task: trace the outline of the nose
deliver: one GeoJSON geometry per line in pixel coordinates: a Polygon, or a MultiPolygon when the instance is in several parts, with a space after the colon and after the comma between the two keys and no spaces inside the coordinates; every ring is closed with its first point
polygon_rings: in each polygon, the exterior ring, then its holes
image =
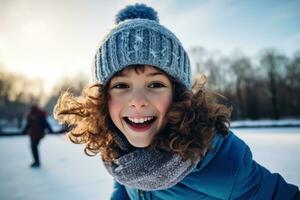
{"type": "Polygon", "coordinates": [[[133,108],[139,109],[144,107],[148,106],[149,103],[146,96],[144,92],[140,90],[139,90],[132,92],[132,97],[129,102],[129,106],[133,108]]]}

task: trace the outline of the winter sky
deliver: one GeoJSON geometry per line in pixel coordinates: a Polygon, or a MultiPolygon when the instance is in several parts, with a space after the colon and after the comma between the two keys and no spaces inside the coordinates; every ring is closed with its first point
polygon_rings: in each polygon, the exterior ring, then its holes
{"type": "Polygon", "coordinates": [[[118,0],[0,0],[0,66],[4,66],[8,70],[21,73],[31,78],[39,78],[43,80],[48,89],[59,79],[84,72],[89,74],[91,65],[97,46],[105,34],[113,27],[114,15],[127,4],[131,4],[136,2],[145,3],[153,7],[158,11],[160,22],[176,34],[182,42],[186,49],[196,46],[201,46],[208,50],[220,50],[224,55],[229,55],[238,48],[251,57],[264,47],[274,47],[291,56],[300,48],[300,0],[268,0],[264,1],[254,0],[146,0],[138,1],[118,0]]]}

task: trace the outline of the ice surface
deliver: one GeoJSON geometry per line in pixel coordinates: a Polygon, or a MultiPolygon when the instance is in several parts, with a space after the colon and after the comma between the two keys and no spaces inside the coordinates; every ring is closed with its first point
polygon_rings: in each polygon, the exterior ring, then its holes
{"type": "MultiPolygon", "coordinates": [[[[26,136],[4,137],[0,137],[0,158],[1,162],[0,179],[0,200],[46,200],[61,199],[84,200],[108,199],[112,191],[112,179],[105,170],[102,164],[99,156],[91,157],[84,155],[82,145],[76,145],[72,144],[62,135],[47,135],[40,145],[40,149],[42,164],[41,169],[31,169],[29,166],[31,159],[29,148],[29,141],[26,136]]],[[[259,163],[266,167],[272,172],[278,172],[289,182],[300,186],[300,128],[261,128],[253,129],[233,129],[234,132],[248,143],[253,153],[254,158],[259,163]]]]}
{"type": "Polygon", "coordinates": [[[266,119],[264,120],[244,120],[232,121],[231,123],[231,127],[278,127],[287,126],[285,127],[294,126],[300,126],[300,119],[289,119],[271,120],[266,119]]]}
{"type": "Polygon", "coordinates": [[[0,200],[33,200],[37,199],[41,200],[66,199],[78,200],[109,199],[109,196],[112,191],[112,180],[103,167],[99,156],[91,157],[84,155],[81,145],[72,145],[63,135],[47,135],[40,145],[40,150],[42,165],[41,169],[33,169],[29,168],[31,157],[29,149],[29,141],[26,136],[8,137],[0,137],[0,158],[1,162],[0,181],[0,200]]]}

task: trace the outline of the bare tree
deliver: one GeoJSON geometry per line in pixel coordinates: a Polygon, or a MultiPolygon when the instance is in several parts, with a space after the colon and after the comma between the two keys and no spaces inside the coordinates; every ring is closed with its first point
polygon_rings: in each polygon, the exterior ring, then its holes
{"type": "Polygon", "coordinates": [[[46,103],[46,111],[47,109],[48,113],[52,113],[54,107],[59,97],[63,92],[68,91],[72,92],[75,96],[80,95],[84,87],[88,86],[88,76],[85,74],[78,74],[72,77],[64,78],[63,78],[53,87],[52,92],[49,97],[46,103]]]}
{"type": "Polygon", "coordinates": [[[272,118],[275,119],[279,119],[280,117],[279,95],[278,94],[279,85],[282,79],[282,78],[285,74],[285,68],[287,65],[287,57],[279,53],[277,50],[273,49],[267,49],[263,51],[260,61],[261,65],[265,72],[265,76],[268,81],[268,85],[267,90],[270,97],[272,108],[272,118]]]}
{"type": "Polygon", "coordinates": [[[233,83],[235,89],[234,94],[234,98],[237,110],[235,112],[237,118],[248,118],[255,119],[259,118],[259,113],[261,109],[261,105],[258,103],[260,98],[261,88],[261,83],[259,73],[259,69],[255,69],[255,67],[252,62],[250,58],[244,55],[240,52],[236,52],[232,57],[230,66],[230,70],[232,73],[232,78],[234,81],[234,85],[233,83]]]}
{"type": "Polygon", "coordinates": [[[23,116],[26,111],[30,105],[34,103],[36,104],[40,104],[41,97],[43,93],[43,89],[41,81],[33,81],[26,78],[22,75],[9,72],[0,66],[0,118],[5,119],[10,121],[12,120],[16,120],[18,126],[20,127],[23,116]]]}
{"type": "Polygon", "coordinates": [[[300,111],[300,92],[299,94],[300,88],[300,50],[293,58],[286,67],[286,77],[284,78],[285,86],[285,90],[286,94],[283,96],[287,97],[285,99],[284,105],[286,106],[287,113],[286,114],[293,117],[299,117],[300,111]]]}

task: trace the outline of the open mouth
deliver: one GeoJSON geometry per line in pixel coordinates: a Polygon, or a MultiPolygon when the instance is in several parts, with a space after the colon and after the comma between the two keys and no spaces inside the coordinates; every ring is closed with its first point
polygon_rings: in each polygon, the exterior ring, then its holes
{"type": "Polygon", "coordinates": [[[154,116],[150,116],[148,117],[137,118],[127,117],[123,117],[123,118],[126,123],[132,130],[142,132],[140,131],[145,131],[149,129],[155,121],[158,118],[154,116]]]}

